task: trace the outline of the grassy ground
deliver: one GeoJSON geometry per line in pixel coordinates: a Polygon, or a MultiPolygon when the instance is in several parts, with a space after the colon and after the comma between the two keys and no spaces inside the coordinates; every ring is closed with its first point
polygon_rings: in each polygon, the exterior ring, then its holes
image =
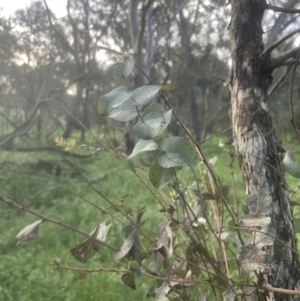
{"type": "MultiPolygon", "coordinates": [[[[38,219],[24,212],[9,208],[6,204],[0,202],[1,217],[0,222],[0,301],[44,301],[53,300],[57,301],[130,300],[125,296],[129,296],[131,300],[146,300],[147,284],[141,284],[135,292],[123,284],[121,280],[121,275],[109,273],[98,273],[86,275],[82,280],[77,273],[56,270],[51,263],[58,257],[65,264],[87,267],[105,267],[111,260],[112,252],[104,248],[99,254],[95,253],[86,265],[81,264],[72,257],[69,250],[82,242],[84,238],[78,234],[48,223],[43,224],[40,230],[40,238],[21,245],[16,246],[15,237],[22,228],[38,219]]],[[[106,208],[111,208],[82,178],[74,167],[72,158],[51,153],[23,153],[1,152],[1,162],[5,162],[0,177],[2,195],[54,219],[63,221],[86,232],[92,231],[97,223],[105,222],[112,223],[109,216],[103,214],[85,202],[82,198],[86,199],[106,208]]],[[[125,202],[128,209],[134,212],[140,207],[145,206],[146,210],[144,217],[146,221],[144,228],[149,235],[156,238],[160,228],[161,218],[158,212],[159,207],[152,196],[132,173],[114,157],[101,149],[92,157],[88,159],[76,159],[78,166],[96,188],[114,204],[119,204],[123,196],[128,195],[125,202]]],[[[244,188],[235,158],[231,169],[229,162],[229,147],[220,147],[218,138],[209,141],[202,147],[208,159],[217,156],[217,161],[214,165],[214,169],[219,177],[222,184],[232,187],[232,174],[235,180],[237,198],[242,204],[244,197],[244,188]]],[[[123,239],[118,233],[122,225],[114,224],[106,242],[116,246],[122,244],[123,239]]],[[[191,185],[193,181],[188,171],[183,171],[187,185],[191,185]]],[[[299,181],[287,176],[290,187],[295,188],[299,181]]],[[[234,190],[230,188],[228,198],[232,200],[232,206],[235,206],[234,195],[234,190]]],[[[294,206],[294,215],[298,216],[298,209],[294,206]]],[[[200,177],[200,173],[196,169],[196,176],[200,177]]],[[[289,147],[296,149],[291,143],[289,147]]]]}

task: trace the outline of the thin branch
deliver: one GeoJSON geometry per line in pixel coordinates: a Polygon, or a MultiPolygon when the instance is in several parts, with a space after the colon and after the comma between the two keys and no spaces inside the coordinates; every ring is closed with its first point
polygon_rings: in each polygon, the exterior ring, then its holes
{"type": "Polygon", "coordinates": [[[54,260],[53,263],[55,266],[55,267],[59,269],[70,270],[78,272],[87,273],[104,272],[124,273],[128,273],[130,271],[128,270],[124,270],[105,268],[95,268],[97,269],[82,268],[74,266],[69,266],[61,265],[59,261],[60,260],[54,260]]]}
{"type": "Polygon", "coordinates": [[[33,110],[31,114],[26,121],[14,129],[14,131],[6,135],[0,137],[0,147],[4,147],[14,139],[17,137],[27,134],[30,129],[31,129],[35,122],[38,114],[38,110],[43,104],[47,103],[47,100],[43,100],[43,101],[37,103],[33,110]]]}
{"type": "Polygon", "coordinates": [[[300,48],[300,47],[295,47],[297,48],[294,48],[271,60],[279,61],[283,62],[291,58],[295,58],[300,48]]]}
{"type": "Polygon", "coordinates": [[[265,9],[267,9],[272,10],[276,12],[291,13],[296,13],[294,14],[299,13],[300,15],[300,9],[287,8],[274,6],[272,5],[266,4],[265,9]]]}
{"type": "Polygon", "coordinates": [[[67,193],[72,194],[79,198],[85,202],[96,208],[103,214],[107,214],[113,218],[117,220],[124,225],[127,225],[122,220],[115,216],[108,210],[102,207],[101,207],[85,198],[71,191],[60,189],[47,189],[49,190],[45,190],[35,195],[34,198],[35,199],[40,195],[43,193],[48,192],[59,191],[67,193]]]}
{"type": "Polygon", "coordinates": [[[278,68],[285,66],[293,66],[296,62],[296,60],[294,59],[290,59],[288,60],[281,62],[283,61],[274,61],[276,60],[271,61],[271,62],[268,67],[273,71],[278,68]]]}
{"type": "Polygon", "coordinates": [[[292,295],[300,295],[300,290],[290,290],[281,288],[277,288],[270,285],[267,281],[266,277],[264,277],[264,281],[263,286],[265,288],[269,291],[285,294],[292,295]]]}
{"type": "Polygon", "coordinates": [[[54,25],[52,21],[51,16],[53,16],[55,20],[56,19],[52,12],[50,10],[47,4],[46,0],[44,0],[44,4],[45,4],[48,17],[48,18],[50,25],[62,40],[65,45],[66,45],[68,50],[73,54],[73,50],[70,45],[66,39],[57,29],[54,25]]]}
{"type": "MultiPolygon", "coordinates": [[[[77,272],[87,273],[104,272],[124,273],[128,273],[130,271],[128,270],[124,270],[105,268],[95,268],[97,269],[82,268],[74,266],[68,266],[60,264],[60,260],[54,260],[53,263],[54,264],[56,268],[61,269],[69,270],[77,272]]],[[[211,286],[215,286],[216,287],[224,290],[224,287],[221,286],[210,282],[201,280],[185,279],[175,277],[170,279],[171,278],[162,277],[146,273],[145,272],[144,276],[162,281],[178,282],[179,284],[186,283],[200,283],[207,284],[211,286]]]]}
{"type": "Polygon", "coordinates": [[[106,50],[106,51],[121,55],[124,54],[120,52],[109,48],[104,46],[95,46],[97,47],[93,47],[90,49],[102,50],[106,50]]]}
{"type": "Polygon", "coordinates": [[[286,76],[289,72],[292,66],[293,65],[288,66],[285,71],[278,80],[273,86],[268,93],[268,97],[270,97],[273,93],[279,86],[284,80],[286,76]]]}
{"type": "Polygon", "coordinates": [[[68,85],[61,88],[55,89],[50,90],[48,95],[49,95],[50,98],[52,94],[53,93],[59,93],[61,94],[57,97],[54,98],[57,98],[62,94],[74,84],[84,79],[90,74],[87,72],[85,73],[81,75],[80,75],[73,80],[72,80],[67,84],[68,85]]]}
{"type": "Polygon", "coordinates": [[[281,44],[287,40],[287,39],[300,32],[300,28],[297,29],[293,31],[292,31],[277,41],[271,45],[266,49],[265,49],[261,55],[262,56],[267,55],[265,54],[269,54],[276,48],[281,44]]]}
{"type": "MultiPolygon", "coordinates": [[[[67,229],[71,230],[87,237],[90,237],[90,235],[70,225],[60,221],[55,220],[43,215],[28,208],[24,206],[17,203],[10,199],[6,199],[2,196],[0,194],[0,201],[2,201],[8,205],[12,207],[17,209],[22,210],[40,218],[44,221],[46,221],[63,227],[67,229]]],[[[116,248],[100,240],[96,240],[98,242],[114,251],[119,251],[116,248]]]]}
{"type": "Polygon", "coordinates": [[[56,18],[50,10],[47,4],[47,2],[48,1],[44,0],[43,1],[46,7],[46,10],[48,17],[50,25],[53,26],[51,16],[55,19],[56,19],[56,18]]]}

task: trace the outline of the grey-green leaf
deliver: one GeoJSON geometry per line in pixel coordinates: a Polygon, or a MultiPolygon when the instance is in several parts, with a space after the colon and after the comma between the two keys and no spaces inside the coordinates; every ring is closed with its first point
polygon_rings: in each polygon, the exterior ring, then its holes
{"type": "Polygon", "coordinates": [[[153,150],[155,151],[147,151],[142,153],[141,156],[142,161],[147,165],[151,166],[155,164],[157,164],[157,160],[156,158],[159,151],[157,150],[153,150]]]}
{"type": "Polygon", "coordinates": [[[134,68],[135,64],[135,61],[133,56],[129,54],[130,55],[122,55],[121,58],[122,62],[119,64],[120,68],[120,69],[122,73],[125,77],[129,76],[132,72],[134,68]]]}
{"type": "Polygon", "coordinates": [[[154,165],[150,167],[149,174],[149,179],[154,187],[161,189],[170,182],[176,178],[176,172],[174,168],[164,168],[159,165],[154,165]]]}
{"type": "Polygon", "coordinates": [[[147,85],[149,86],[144,86],[140,87],[133,91],[132,97],[136,105],[145,105],[149,104],[152,100],[157,94],[161,88],[163,86],[151,85],[147,85]]]}
{"type": "Polygon", "coordinates": [[[135,125],[133,129],[139,138],[144,139],[150,139],[161,134],[167,127],[170,123],[172,114],[172,110],[170,110],[166,112],[152,112],[145,115],[143,113],[144,117],[142,122],[140,119],[136,125],[135,125]]]}
{"type": "Polygon", "coordinates": [[[111,109],[120,105],[130,98],[132,94],[132,92],[127,92],[126,88],[122,86],[113,90],[109,93],[100,97],[98,104],[98,111],[100,114],[104,114],[108,113],[111,109]]]}
{"type": "Polygon", "coordinates": [[[178,167],[187,165],[192,166],[196,164],[196,157],[197,155],[194,146],[184,139],[180,137],[170,137],[163,141],[161,147],[161,151],[157,157],[158,162],[161,166],[165,168],[178,167]]]}
{"type": "Polygon", "coordinates": [[[150,113],[157,112],[165,112],[165,110],[163,106],[163,105],[156,103],[154,104],[152,104],[146,107],[142,115],[143,116],[145,116],[150,113]]]}
{"type": "Polygon", "coordinates": [[[129,99],[118,106],[114,106],[109,112],[109,117],[115,120],[122,121],[128,121],[134,119],[137,115],[136,107],[134,106],[133,102],[129,99]]]}
{"type": "Polygon", "coordinates": [[[131,154],[128,158],[127,161],[129,168],[133,171],[135,171],[134,162],[134,157],[138,154],[145,151],[149,151],[158,149],[158,145],[152,140],[146,140],[140,139],[136,144],[131,154]]]}

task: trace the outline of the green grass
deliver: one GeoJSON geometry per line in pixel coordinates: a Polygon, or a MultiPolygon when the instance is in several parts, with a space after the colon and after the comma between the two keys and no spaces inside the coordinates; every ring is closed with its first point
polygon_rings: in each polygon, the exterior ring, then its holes
{"type": "MultiPolygon", "coordinates": [[[[86,265],[81,264],[72,257],[69,250],[83,242],[84,237],[53,224],[45,223],[41,226],[39,239],[17,246],[15,238],[19,231],[27,225],[39,219],[27,213],[9,207],[1,201],[0,206],[1,215],[0,224],[1,233],[0,244],[0,301],[13,300],[27,301],[32,300],[70,300],[74,301],[89,300],[107,300],[124,300],[124,296],[131,294],[131,300],[144,300],[147,292],[144,284],[135,292],[122,284],[121,275],[108,273],[99,273],[86,275],[83,280],[74,272],[56,270],[52,264],[54,259],[60,258],[62,263],[93,268],[110,265],[112,252],[103,247],[100,254],[95,253],[86,265]]],[[[87,199],[102,207],[107,208],[111,205],[106,202],[80,177],[69,178],[74,170],[71,164],[72,160],[55,154],[43,153],[15,153],[2,151],[1,156],[1,162],[10,162],[5,165],[6,172],[0,174],[0,181],[2,185],[2,195],[54,219],[62,221],[87,232],[92,231],[98,223],[104,222],[111,223],[111,218],[83,201],[80,197],[87,199]],[[42,159],[51,162],[56,162],[62,169],[61,175],[56,177],[54,171],[41,168],[38,160],[42,159]]],[[[145,214],[146,223],[145,228],[154,236],[159,232],[161,219],[157,215],[153,218],[151,210],[155,205],[154,198],[143,188],[138,179],[115,158],[107,152],[100,151],[94,159],[76,160],[78,165],[95,187],[113,203],[117,205],[124,194],[131,194],[124,203],[134,211],[143,206],[149,209],[145,214]]],[[[122,244],[123,240],[120,230],[121,226],[116,224],[117,235],[111,227],[107,242],[113,245],[122,244]]]]}

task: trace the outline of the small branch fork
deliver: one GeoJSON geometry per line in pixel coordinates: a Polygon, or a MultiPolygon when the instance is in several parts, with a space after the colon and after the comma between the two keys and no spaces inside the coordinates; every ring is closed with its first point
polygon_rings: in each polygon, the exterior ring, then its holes
{"type": "Polygon", "coordinates": [[[268,290],[269,291],[279,293],[291,295],[299,295],[300,297],[300,290],[292,290],[280,288],[277,288],[270,285],[267,280],[267,275],[264,275],[264,281],[262,287],[268,290]]]}

